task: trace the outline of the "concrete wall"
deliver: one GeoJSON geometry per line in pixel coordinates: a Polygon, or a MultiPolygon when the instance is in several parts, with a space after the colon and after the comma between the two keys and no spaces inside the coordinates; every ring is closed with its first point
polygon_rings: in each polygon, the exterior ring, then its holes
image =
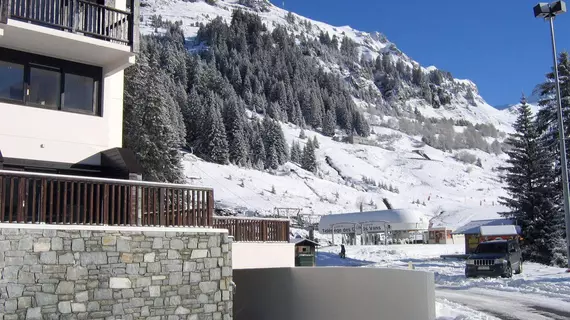
{"type": "Polygon", "coordinates": [[[290,243],[247,242],[246,242],[234,242],[232,245],[232,265],[233,269],[269,268],[286,268],[295,266],[294,254],[294,244],[290,243]]]}
{"type": "Polygon", "coordinates": [[[51,161],[69,163],[100,164],[100,157],[99,152],[116,147],[122,147],[123,109],[123,70],[103,78],[103,95],[102,100],[103,116],[86,115],[5,103],[0,103],[0,149],[4,157],[51,161]]]}
{"type": "Polygon", "coordinates": [[[0,224],[0,319],[5,320],[27,319],[31,320],[64,319],[138,319],[167,320],[232,319],[232,294],[229,289],[232,274],[231,263],[231,243],[225,230],[172,228],[131,228],[125,227],[4,225],[0,224]]]}
{"type": "Polygon", "coordinates": [[[290,268],[234,270],[234,281],[237,287],[234,296],[235,320],[345,320],[349,319],[400,320],[435,320],[435,298],[433,273],[411,270],[372,268],[290,268]]]}

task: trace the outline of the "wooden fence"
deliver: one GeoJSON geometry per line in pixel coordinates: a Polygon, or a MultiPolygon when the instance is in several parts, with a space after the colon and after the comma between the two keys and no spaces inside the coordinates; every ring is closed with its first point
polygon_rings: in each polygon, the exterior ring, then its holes
{"type": "Polygon", "coordinates": [[[156,226],[212,226],[214,202],[212,189],[185,185],[154,183],[129,180],[105,179],[87,177],[56,175],[0,170],[0,222],[17,223],[78,224],[97,225],[156,226]]]}
{"type": "Polygon", "coordinates": [[[289,242],[289,237],[290,221],[286,219],[267,219],[240,217],[213,217],[213,226],[217,228],[228,229],[231,236],[233,236],[236,242],[289,242]]]}

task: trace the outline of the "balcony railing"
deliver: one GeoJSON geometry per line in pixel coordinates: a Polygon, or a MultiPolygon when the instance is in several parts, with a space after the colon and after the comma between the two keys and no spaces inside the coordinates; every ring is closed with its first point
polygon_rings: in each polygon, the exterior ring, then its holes
{"type": "Polygon", "coordinates": [[[183,185],[155,183],[129,180],[106,179],[0,170],[0,222],[17,223],[77,224],[90,225],[158,226],[213,226],[213,189],[183,185]]]}
{"type": "Polygon", "coordinates": [[[32,23],[38,25],[62,30],[117,43],[133,46],[133,52],[138,32],[138,0],[126,0],[131,2],[131,12],[117,9],[112,7],[101,5],[91,1],[81,0],[0,0],[0,22],[5,22],[9,18],[32,23]]]}
{"type": "Polygon", "coordinates": [[[236,242],[289,242],[289,237],[290,221],[287,219],[269,219],[253,218],[231,217],[221,217],[213,216],[213,226],[217,228],[228,229],[231,236],[233,236],[236,242]]]}

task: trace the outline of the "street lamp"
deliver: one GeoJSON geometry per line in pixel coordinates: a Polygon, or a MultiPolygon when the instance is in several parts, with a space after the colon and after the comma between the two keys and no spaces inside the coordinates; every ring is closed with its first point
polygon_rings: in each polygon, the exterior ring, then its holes
{"type": "Polygon", "coordinates": [[[558,121],[559,138],[562,173],[563,194],[566,230],[566,235],[567,249],[569,261],[567,273],[570,269],[570,206],[567,165],[566,156],[565,137],[563,123],[563,117],[559,78],[556,45],[554,31],[554,26],[553,22],[556,16],[566,12],[566,3],[563,1],[556,1],[549,4],[547,3],[539,3],[533,8],[535,17],[549,20],[550,27],[555,79],[556,93],[557,97],[558,121]]]}

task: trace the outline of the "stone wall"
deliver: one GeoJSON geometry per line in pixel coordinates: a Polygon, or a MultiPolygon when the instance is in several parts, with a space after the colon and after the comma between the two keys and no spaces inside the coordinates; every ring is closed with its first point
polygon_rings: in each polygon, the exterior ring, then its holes
{"type": "Polygon", "coordinates": [[[73,226],[19,226],[0,224],[0,320],[35,319],[150,319],[227,320],[232,318],[232,295],[230,285],[232,277],[231,244],[227,232],[209,229],[190,229],[144,228],[73,226]]]}

